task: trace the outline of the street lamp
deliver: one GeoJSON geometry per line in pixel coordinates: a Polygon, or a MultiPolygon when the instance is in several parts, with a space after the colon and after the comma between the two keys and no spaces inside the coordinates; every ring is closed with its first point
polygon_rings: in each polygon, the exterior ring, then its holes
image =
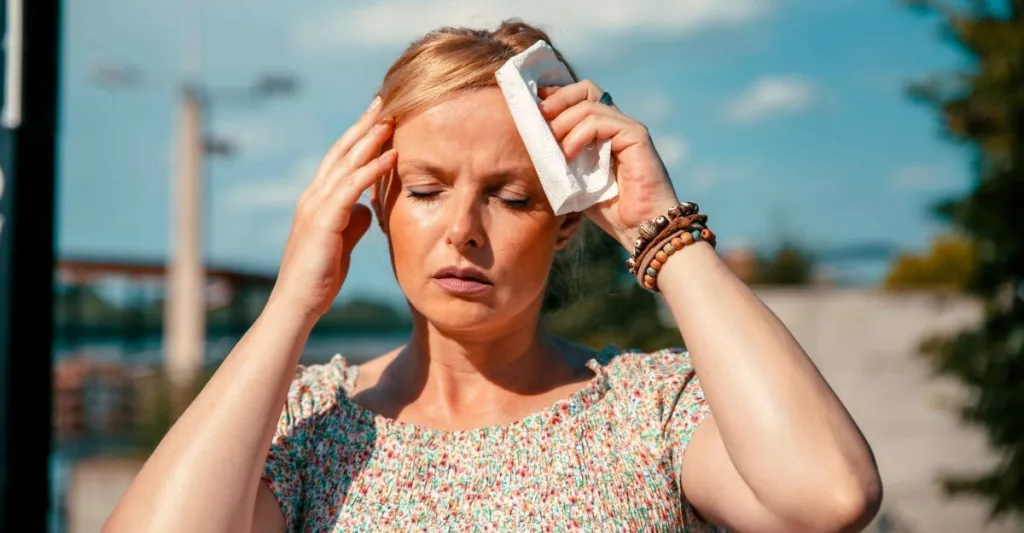
{"type": "MultiPolygon", "coordinates": [[[[205,363],[206,311],[204,293],[206,274],[202,254],[203,223],[202,218],[204,161],[207,156],[233,156],[239,148],[231,141],[209,134],[206,122],[214,104],[252,104],[269,98],[293,95],[298,90],[298,81],[292,76],[280,74],[266,74],[258,77],[249,87],[213,89],[196,84],[182,84],[177,87],[179,93],[178,148],[177,166],[172,184],[171,205],[172,220],[170,241],[171,247],[167,268],[164,321],[164,369],[178,390],[191,384],[205,363]]],[[[94,69],[93,77],[104,86],[138,86],[142,74],[132,69],[105,68],[94,69]]]]}

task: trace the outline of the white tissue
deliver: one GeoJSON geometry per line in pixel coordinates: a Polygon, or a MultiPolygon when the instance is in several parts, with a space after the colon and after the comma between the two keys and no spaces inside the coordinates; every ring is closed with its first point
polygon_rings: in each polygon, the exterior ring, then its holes
{"type": "Polygon", "coordinates": [[[592,205],[615,197],[619,192],[611,166],[611,140],[590,143],[573,161],[568,161],[538,106],[540,99],[537,94],[538,86],[562,86],[575,83],[565,65],[559,61],[552,48],[545,41],[539,41],[524,52],[510,59],[496,73],[497,82],[503,93],[517,128],[535,167],[545,193],[556,215],[582,211],[592,205]]]}

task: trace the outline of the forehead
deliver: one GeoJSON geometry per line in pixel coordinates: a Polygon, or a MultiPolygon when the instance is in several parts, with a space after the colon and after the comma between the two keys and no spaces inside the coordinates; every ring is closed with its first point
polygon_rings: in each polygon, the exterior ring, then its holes
{"type": "Polygon", "coordinates": [[[533,166],[500,90],[496,87],[467,91],[447,99],[401,122],[394,133],[394,146],[401,158],[424,159],[446,167],[473,165],[500,165],[533,166]]]}

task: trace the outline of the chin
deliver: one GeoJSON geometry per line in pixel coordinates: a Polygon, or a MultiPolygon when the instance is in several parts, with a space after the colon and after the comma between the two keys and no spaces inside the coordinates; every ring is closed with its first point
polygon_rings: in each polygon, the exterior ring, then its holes
{"type": "Polygon", "coordinates": [[[455,332],[476,332],[502,328],[515,321],[515,317],[520,316],[528,305],[510,298],[508,294],[502,294],[493,288],[488,293],[465,296],[457,296],[432,287],[416,296],[408,298],[413,310],[435,327],[441,330],[455,332]]]}
{"type": "Polygon", "coordinates": [[[447,296],[425,298],[418,302],[410,301],[415,311],[435,327],[441,330],[452,331],[473,331],[486,329],[502,322],[503,314],[496,308],[485,302],[461,299],[447,296]]]}

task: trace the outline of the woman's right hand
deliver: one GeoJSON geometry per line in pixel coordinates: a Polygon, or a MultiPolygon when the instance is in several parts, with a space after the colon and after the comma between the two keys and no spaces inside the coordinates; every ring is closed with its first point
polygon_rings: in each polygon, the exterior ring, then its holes
{"type": "Polygon", "coordinates": [[[270,298],[270,304],[288,306],[317,320],[329,309],[347,274],[352,249],[367,230],[372,220],[370,208],[357,203],[362,192],[394,167],[397,153],[392,149],[380,154],[383,145],[393,133],[393,121],[379,117],[379,98],[375,100],[356,123],[337,140],[324,157],[311,184],[300,197],[276,282],[270,298]]]}

